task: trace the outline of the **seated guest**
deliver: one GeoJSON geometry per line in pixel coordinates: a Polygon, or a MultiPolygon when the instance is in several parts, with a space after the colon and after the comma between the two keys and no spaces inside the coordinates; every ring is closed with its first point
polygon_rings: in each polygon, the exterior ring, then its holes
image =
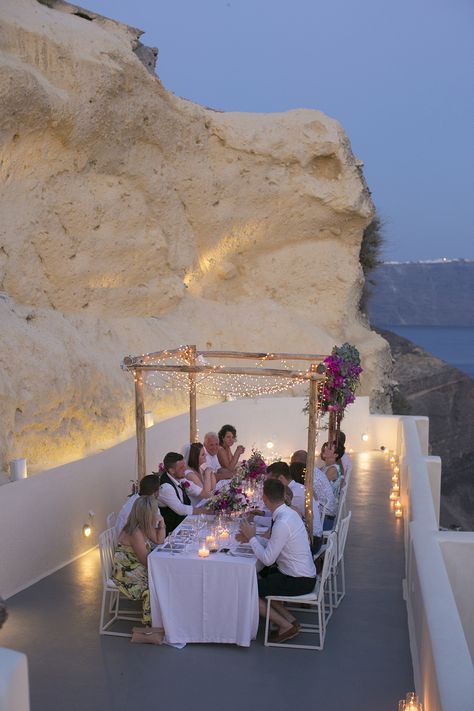
{"type": "Polygon", "coordinates": [[[323,531],[330,530],[333,529],[338,507],[338,501],[334,494],[333,489],[325,473],[315,466],[313,477],[313,493],[315,498],[319,503],[321,510],[324,505],[325,507],[325,515],[323,525],[323,531]]]}
{"type": "Polygon", "coordinates": [[[344,453],[341,458],[340,462],[343,468],[343,472],[346,482],[348,483],[351,471],[352,471],[352,464],[351,459],[349,455],[345,450],[346,436],[344,432],[340,431],[338,439],[338,444],[344,447],[344,453]]]}
{"type": "Polygon", "coordinates": [[[245,449],[241,444],[237,446],[234,453],[232,453],[231,446],[235,443],[237,436],[236,429],[231,425],[226,425],[222,426],[218,433],[219,445],[217,455],[220,466],[233,472],[235,472],[240,456],[244,453],[245,449]]]}
{"type": "MultiPolygon", "coordinates": [[[[270,536],[265,547],[256,537],[255,525],[243,520],[238,537],[240,541],[249,543],[258,560],[266,566],[273,566],[276,562],[276,568],[272,568],[261,575],[258,583],[260,616],[266,617],[266,604],[265,597],[269,595],[282,595],[295,596],[309,593],[315,588],[316,572],[304,523],[298,513],[284,504],[285,487],[280,481],[270,478],[264,482],[263,501],[272,512],[273,523],[270,536]]],[[[270,636],[270,640],[280,642],[291,639],[299,633],[299,622],[283,604],[272,601],[269,619],[277,625],[278,630],[270,636]]]]}
{"type": "MultiPolygon", "coordinates": [[[[326,507],[326,513],[323,525],[323,530],[331,530],[334,525],[335,517],[337,513],[338,503],[330,483],[324,472],[315,465],[313,473],[313,493],[314,497],[319,504],[321,511],[324,504],[326,507]]],[[[301,449],[301,453],[308,454],[301,449]]],[[[304,463],[306,464],[306,459],[304,463]]]]}
{"type": "Polygon", "coordinates": [[[206,459],[205,463],[207,467],[211,468],[215,474],[217,483],[218,481],[227,479],[231,479],[234,473],[226,468],[221,466],[217,455],[219,447],[219,440],[218,435],[214,432],[207,432],[204,438],[204,447],[206,455],[206,459]]]}
{"type": "Polygon", "coordinates": [[[267,467],[267,471],[273,478],[277,478],[292,491],[293,495],[292,506],[303,518],[305,511],[305,487],[293,480],[290,474],[290,466],[285,462],[281,461],[277,461],[267,467]]]}
{"type": "Polygon", "coordinates": [[[342,465],[340,464],[340,460],[345,451],[343,446],[334,444],[331,448],[327,442],[323,444],[321,452],[321,458],[324,462],[323,470],[331,484],[335,496],[338,497],[343,483],[343,476],[342,465]]]}
{"type": "Polygon", "coordinates": [[[165,471],[161,476],[158,504],[166,525],[166,529],[169,534],[189,515],[209,512],[205,507],[193,507],[188,492],[192,495],[202,497],[203,488],[192,482],[187,480],[185,476],[186,466],[183,455],[170,451],[164,458],[163,463],[165,471]]]}
{"type": "Polygon", "coordinates": [[[112,577],[117,586],[124,595],[133,600],[142,600],[142,620],[144,625],[151,626],[151,615],[147,568],[147,557],[156,544],[162,544],[167,536],[163,518],[159,515],[157,499],[153,496],[139,496],[133,505],[124,527],[119,537],[114,557],[114,564],[112,577]]]}
{"type": "Polygon", "coordinates": [[[290,471],[291,478],[298,483],[304,485],[305,483],[306,462],[292,462],[289,467],[290,471]]]}
{"type": "MultiPolygon", "coordinates": [[[[291,505],[300,515],[304,520],[305,516],[305,507],[306,493],[305,486],[293,480],[291,473],[291,467],[284,462],[275,462],[267,468],[267,472],[277,473],[277,478],[292,492],[293,496],[291,505]]],[[[321,523],[321,519],[319,503],[313,498],[313,543],[312,550],[314,554],[318,551],[322,544],[323,527],[321,523]]],[[[298,464],[294,462],[293,467],[298,464]]]]}
{"type": "Polygon", "coordinates": [[[216,486],[216,480],[214,471],[205,465],[206,456],[203,444],[198,442],[190,444],[187,460],[188,466],[185,471],[185,475],[188,480],[194,482],[197,486],[202,487],[202,492],[199,498],[188,492],[190,498],[193,505],[198,505],[199,501],[204,498],[208,498],[214,490],[216,486]]]}
{"type": "Polygon", "coordinates": [[[290,466],[294,463],[301,463],[305,465],[306,465],[307,456],[307,452],[304,450],[296,450],[292,455],[290,461],[290,466]]]}
{"type": "Polygon", "coordinates": [[[117,536],[119,536],[126,522],[133,505],[140,496],[157,496],[160,485],[160,476],[153,474],[144,477],[140,480],[139,487],[139,493],[129,496],[116,518],[115,529],[117,536]]]}

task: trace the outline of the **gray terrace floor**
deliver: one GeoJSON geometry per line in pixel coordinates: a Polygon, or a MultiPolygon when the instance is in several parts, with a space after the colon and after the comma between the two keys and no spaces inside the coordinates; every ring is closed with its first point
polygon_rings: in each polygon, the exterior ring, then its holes
{"type": "Polygon", "coordinates": [[[108,711],[166,709],[176,711],[205,708],[209,711],[255,709],[281,711],[318,708],[345,711],[395,711],[399,699],[414,688],[407,628],[406,609],[402,598],[403,558],[403,527],[390,510],[388,497],[391,481],[389,464],[380,452],[354,455],[354,467],[348,501],[353,514],[346,551],[347,595],[330,620],[323,652],[263,647],[261,623],[258,637],[248,649],[230,645],[189,645],[182,650],[148,645],[133,645],[125,638],[98,636],[98,624],[101,590],[98,550],[92,552],[8,600],[9,618],[0,634],[0,644],[28,654],[32,711],[108,711]]]}

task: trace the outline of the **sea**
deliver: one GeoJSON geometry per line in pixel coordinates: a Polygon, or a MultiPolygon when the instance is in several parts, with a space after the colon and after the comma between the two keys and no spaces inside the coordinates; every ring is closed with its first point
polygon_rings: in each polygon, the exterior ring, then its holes
{"type": "Polygon", "coordinates": [[[385,325],[383,327],[411,341],[425,350],[474,378],[474,327],[415,326],[385,325]]]}

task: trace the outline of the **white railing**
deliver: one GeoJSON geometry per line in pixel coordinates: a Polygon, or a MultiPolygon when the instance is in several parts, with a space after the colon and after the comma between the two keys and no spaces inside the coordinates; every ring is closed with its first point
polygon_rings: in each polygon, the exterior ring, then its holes
{"type": "Polygon", "coordinates": [[[474,533],[439,532],[439,519],[441,459],[428,456],[428,417],[373,417],[373,431],[386,432],[385,438],[393,438],[395,422],[397,427],[397,443],[395,449],[400,458],[401,494],[404,516],[406,565],[405,589],[411,650],[416,690],[426,711],[472,711],[474,707],[474,533]]]}

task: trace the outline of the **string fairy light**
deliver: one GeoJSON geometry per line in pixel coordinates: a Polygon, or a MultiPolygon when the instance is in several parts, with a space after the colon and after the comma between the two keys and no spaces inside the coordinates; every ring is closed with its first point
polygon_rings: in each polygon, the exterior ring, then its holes
{"type": "MultiPolygon", "coordinates": [[[[207,372],[193,374],[196,390],[201,395],[222,399],[228,397],[247,397],[254,398],[266,395],[272,395],[292,389],[305,382],[305,371],[296,371],[295,377],[289,378],[274,376],[254,376],[247,374],[237,374],[220,373],[226,366],[222,364],[211,365],[200,355],[196,356],[195,348],[187,346],[179,346],[175,351],[165,351],[155,354],[142,355],[139,364],[134,364],[133,376],[136,380],[136,370],[140,364],[150,366],[157,365],[191,365],[197,363],[208,366],[207,372]],[[300,378],[297,373],[302,373],[300,378]]],[[[189,373],[183,372],[165,372],[149,370],[143,372],[143,376],[150,388],[155,392],[174,390],[189,391],[189,373]]],[[[275,361],[274,353],[268,353],[256,362],[254,368],[261,369],[270,360],[275,361]]],[[[293,370],[289,363],[284,359],[280,359],[280,370],[293,370]]]]}

